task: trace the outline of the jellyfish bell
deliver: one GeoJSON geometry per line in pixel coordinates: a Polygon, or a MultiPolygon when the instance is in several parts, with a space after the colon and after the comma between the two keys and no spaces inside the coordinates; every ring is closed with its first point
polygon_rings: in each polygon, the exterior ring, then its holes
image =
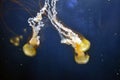
{"type": "Polygon", "coordinates": [[[77,34],[81,41],[80,45],[83,52],[87,52],[85,51],[89,50],[91,43],[90,42],[86,37],[79,33],[73,30],[75,34],[76,33],[77,34]]]}
{"type": "Polygon", "coordinates": [[[86,37],[80,36],[79,36],[81,40],[81,41],[80,45],[83,52],[87,51],[90,47],[90,41],[85,38],[86,37]]]}
{"type": "Polygon", "coordinates": [[[31,43],[26,43],[23,47],[23,51],[26,56],[33,57],[36,55],[36,47],[30,44],[31,43]]]}
{"type": "Polygon", "coordinates": [[[75,55],[74,58],[76,63],[79,64],[84,64],[88,63],[90,56],[87,54],[86,54],[83,56],[75,55]]]}

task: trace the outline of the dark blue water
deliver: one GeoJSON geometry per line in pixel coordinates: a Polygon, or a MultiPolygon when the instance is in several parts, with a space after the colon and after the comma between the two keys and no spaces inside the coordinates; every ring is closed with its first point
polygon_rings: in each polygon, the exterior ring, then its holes
{"type": "Polygon", "coordinates": [[[120,0],[113,0],[109,1],[105,0],[59,0],[57,4],[58,17],[65,25],[73,30],[78,32],[82,34],[89,40],[90,40],[91,44],[90,51],[89,49],[88,53],[90,56],[90,60],[88,64],[82,65],[76,64],[74,61],[74,51],[72,47],[67,45],[63,44],[60,43],[60,37],[58,33],[48,19],[45,16],[45,26],[40,33],[41,37],[41,44],[38,48],[36,57],[31,58],[24,55],[23,50],[22,52],[22,47],[29,39],[31,35],[31,27],[28,25],[27,20],[28,18],[36,15],[37,11],[39,11],[41,5],[42,7],[44,1],[39,1],[42,2],[38,4],[39,0],[25,0],[26,1],[19,0],[20,4],[12,2],[13,1],[7,0],[1,0],[0,7],[0,80],[119,80],[120,78],[120,23],[120,0]],[[23,35],[23,39],[19,47],[15,47],[9,42],[9,38],[10,38],[17,35],[23,35]],[[27,31],[28,32],[24,33],[23,29],[27,27],[27,31]],[[25,8],[26,8],[27,8],[29,12],[27,12],[25,8]],[[24,9],[21,5],[21,4],[25,7],[24,9]]]}

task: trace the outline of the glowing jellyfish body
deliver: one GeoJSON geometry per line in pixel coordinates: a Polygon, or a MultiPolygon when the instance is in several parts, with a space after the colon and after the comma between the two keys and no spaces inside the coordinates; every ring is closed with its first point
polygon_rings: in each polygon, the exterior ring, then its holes
{"type": "Polygon", "coordinates": [[[15,36],[17,37],[10,38],[10,43],[11,43],[15,46],[19,46],[20,44],[20,40],[23,39],[23,36],[15,36]]]}
{"type": "Polygon", "coordinates": [[[23,46],[23,50],[26,56],[32,57],[36,55],[36,48],[32,45],[28,43],[27,43],[23,46]]]}
{"type": "Polygon", "coordinates": [[[88,62],[89,60],[89,55],[84,53],[90,48],[90,42],[86,39],[84,38],[80,40],[82,41],[80,44],[76,44],[76,45],[75,49],[74,47],[76,55],[75,56],[75,61],[79,64],[84,64],[88,62]]]}
{"type": "Polygon", "coordinates": [[[74,48],[75,54],[75,59],[76,63],[80,64],[84,64],[88,62],[89,60],[89,55],[84,53],[90,48],[90,42],[85,38],[83,36],[76,33],[70,29],[64,26],[58,19],[56,15],[57,15],[56,6],[56,2],[59,0],[45,0],[45,3],[43,7],[40,11],[41,12],[38,12],[36,17],[32,18],[29,18],[28,21],[29,25],[32,27],[33,33],[31,39],[23,46],[23,50],[25,54],[25,55],[29,56],[33,56],[33,54],[36,54],[36,50],[40,43],[40,36],[38,36],[38,34],[42,27],[44,27],[44,22],[43,24],[42,18],[44,13],[48,13],[46,15],[49,19],[58,32],[61,38],[61,43],[68,44],[66,45],[70,45],[74,48]]]}

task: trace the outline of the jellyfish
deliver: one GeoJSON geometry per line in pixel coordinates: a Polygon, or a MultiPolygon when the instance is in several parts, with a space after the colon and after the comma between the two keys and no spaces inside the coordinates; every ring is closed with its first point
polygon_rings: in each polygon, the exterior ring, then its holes
{"type": "Polygon", "coordinates": [[[23,36],[21,35],[19,36],[17,36],[10,38],[10,43],[11,43],[15,46],[19,46],[20,44],[20,40],[24,39],[23,38],[23,36]]]}
{"type": "Polygon", "coordinates": [[[45,8],[47,7],[43,7],[40,11],[40,13],[37,13],[37,16],[33,18],[29,18],[28,21],[30,27],[31,25],[32,29],[32,36],[28,42],[23,46],[23,51],[25,55],[32,57],[36,55],[36,52],[37,48],[40,44],[40,36],[38,35],[40,30],[41,30],[42,27],[44,27],[44,24],[42,20],[42,16],[45,12],[45,8]]]}
{"type": "Polygon", "coordinates": [[[74,31],[64,26],[58,19],[56,15],[57,15],[56,6],[56,2],[59,0],[53,0],[51,1],[51,5],[49,4],[49,0],[47,0],[46,3],[48,6],[47,13],[48,11],[48,17],[53,25],[59,33],[59,34],[61,37],[61,43],[68,44],[66,45],[70,45],[74,48],[75,54],[75,62],[79,64],[86,64],[89,60],[89,55],[84,53],[90,48],[90,42],[83,36],[74,32],[74,31]]]}

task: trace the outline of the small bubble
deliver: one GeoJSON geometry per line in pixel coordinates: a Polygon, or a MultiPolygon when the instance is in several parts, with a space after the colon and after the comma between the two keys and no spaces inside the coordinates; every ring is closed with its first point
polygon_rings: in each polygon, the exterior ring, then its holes
{"type": "Polygon", "coordinates": [[[120,75],[120,73],[117,72],[116,75],[120,75]]]}

